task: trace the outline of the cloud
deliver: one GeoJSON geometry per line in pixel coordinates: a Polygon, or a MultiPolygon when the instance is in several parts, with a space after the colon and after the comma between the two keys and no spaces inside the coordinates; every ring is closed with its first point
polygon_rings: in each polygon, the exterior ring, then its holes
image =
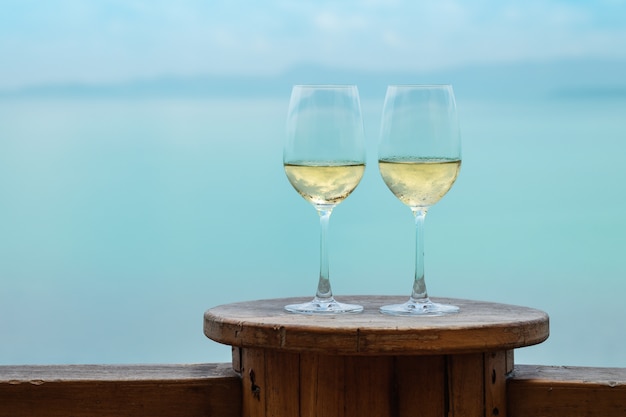
{"type": "Polygon", "coordinates": [[[436,2],[388,1],[371,0],[338,2],[296,2],[281,0],[263,2],[218,0],[210,2],[190,0],[180,2],[133,0],[116,0],[85,2],[74,0],[51,0],[42,4],[27,0],[8,0],[0,17],[0,49],[4,58],[0,67],[0,88],[37,83],[74,81],[91,82],[108,82],[165,75],[188,75],[208,73],[276,73],[304,61],[346,68],[392,69],[415,70],[494,62],[554,59],[585,56],[626,59],[626,22],[618,16],[626,16],[626,3],[617,0],[593,3],[528,0],[509,1],[479,0],[468,2],[445,0],[436,2]]]}
{"type": "Polygon", "coordinates": [[[314,15],[314,26],[319,30],[323,32],[330,32],[334,34],[339,33],[350,33],[354,31],[362,31],[368,28],[367,20],[362,16],[353,14],[343,15],[329,11],[323,11],[314,15]]]}

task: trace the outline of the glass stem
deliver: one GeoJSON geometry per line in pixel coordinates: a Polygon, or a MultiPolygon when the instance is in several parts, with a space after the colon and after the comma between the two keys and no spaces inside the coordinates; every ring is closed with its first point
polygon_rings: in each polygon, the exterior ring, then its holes
{"type": "Polygon", "coordinates": [[[414,301],[427,301],[428,297],[425,281],[424,266],[424,222],[427,211],[427,208],[420,208],[418,209],[412,209],[415,218],[416,236],[415,274],[413,288],[411,298],[414,301]]]}
{"type": "Polygon", "coordinates": [[[317,210],[320,217],[320,272],[316,298],[320,301],[332,301],[332,292],[329,277],[329,264],[328,257],[327,236],[330,216],[333,208],[329,209],[326,208],[322,209],[321,208],[317,210]]]}

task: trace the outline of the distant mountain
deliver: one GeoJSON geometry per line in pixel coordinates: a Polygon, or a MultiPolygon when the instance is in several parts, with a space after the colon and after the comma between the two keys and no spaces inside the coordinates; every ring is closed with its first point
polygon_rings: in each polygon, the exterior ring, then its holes
{"type": "Polygon", "coordinates": [[[138,80],[115,84],[82,84],[78,83],[39,85],[12,90],[0,91],[0,98],[35,97],[253,97],[286,97],[294,84],[357,84],[362,97],[383,97],[387,84],[409,84],[448,83],[453,85],[458,96],[475,97],[521,97],[528,96],[581,98],[594,96],[609,97],[626,97],[626,62],[586,61],[580,60],[537,63],[517,63],[467,67],[428,72],[388,71],[374,71],[338,69],[313,65],[301,65],[276,76],[229,76],[165,77],[147,80],[138,80]]]}

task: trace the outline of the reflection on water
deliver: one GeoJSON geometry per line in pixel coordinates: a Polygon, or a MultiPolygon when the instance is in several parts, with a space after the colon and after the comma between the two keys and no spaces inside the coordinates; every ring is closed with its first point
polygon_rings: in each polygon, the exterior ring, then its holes
{"type": "MultiPolygon", "coordinates": [[[[318,222],[312,207],[291,188],[282,169],[282,140],[288,98],[226,100],[7,99],[0,102],[0,335],[0,363],[107,363],[228,361],[229,349],[209,341],[202,335],[202,313],[212,306],[235,301],[312,294],[318,267],[318,222]]],[[[518,350],[515,360],[526,363],[608,366],[625,366],[623,321],[626,311],[620,296],[625,290],[626,268],[620,258],[626,246],[625,198],[623,189],[626,125],[619,109],[624,107],[623,99],[599,97],[535,102],[471,101],[458,97],[464,145],[462,172],[450,193],[430,211],[426,229],[427,282],[432,295],[512,303],[543,309],[551,315],[551,338],[540,346],[518,350]]],[[[376,170],[377,133],[382,100],[363,100],[369,156],[365,177],[355,192],[335,210],[329,235],[334,290],[338,294],[410,294],[413,263],[413,222],[410,212],[389,193],[376,170]]]]}

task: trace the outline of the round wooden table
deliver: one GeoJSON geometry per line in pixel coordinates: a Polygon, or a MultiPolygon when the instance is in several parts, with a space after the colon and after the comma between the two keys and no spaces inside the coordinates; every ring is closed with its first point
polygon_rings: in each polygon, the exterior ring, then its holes
{"type": "Polygon", "coordinates": [[[242,374],[244,416],[337,417],[438,416],[506,416],[506,375],[513,369],[513,349],[540,343],[549,336],[549,320],[547,314],[536,309],[502,304],[464,300],[434,298],[434,301],[460,306],[460,313],[435,317],[407,317],[382,315],[377,310],[382,305],[407,301],[406,297],[362,296],[358,297],[341,297],[341,301],[364,305],[363,313],[336,315],[299,315],[283,311],[284,305],[308,300],[298,298],[263,300],[222,305],[205,312],[204,332],[210,339],[233,347],[233,368],[242,374]]]}

